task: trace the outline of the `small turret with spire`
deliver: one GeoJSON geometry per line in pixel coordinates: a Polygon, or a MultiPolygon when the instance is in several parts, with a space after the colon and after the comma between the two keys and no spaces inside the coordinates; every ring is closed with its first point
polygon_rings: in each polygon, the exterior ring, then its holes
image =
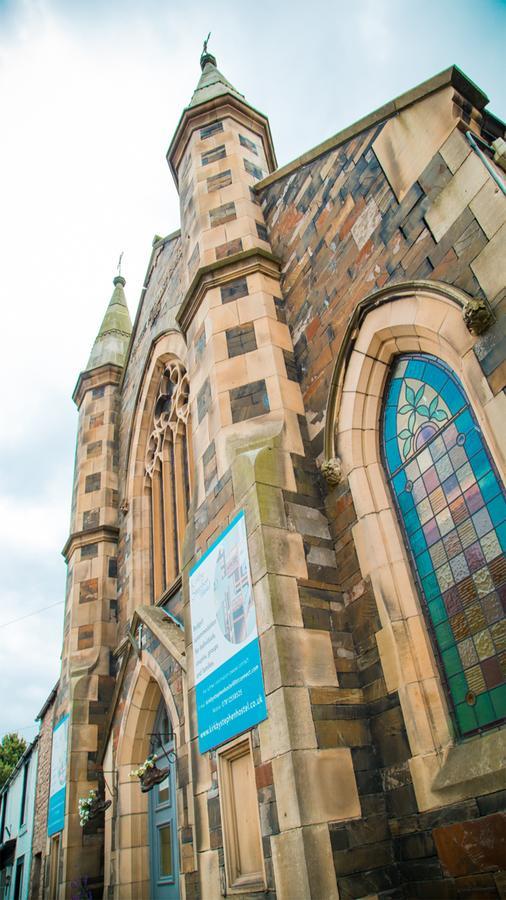
{"type": "MultiPolygon", "coordinates": [[[[278,321],[275,299],[281,297],[279,263],[273,256],[266,226],[255,190],[256,183],[275,169],[276,162],[268,118],[254,108],[218,69],[216,57],[208,49],[208,36],[200,57],[201,74],[190,102],[183,112],[168,152],[168,161],[179,189],[181,214],[181,239],[187,291],[178,314],[178,321],[190,348],[198,342],[200,351],[188,355],[190,383],[201,385],[205,379],[212,399],[205,423],[202,403],[192,409],[192,422],[196,423],[194,434],[194,454],[197,464],[201,466],[210,446],[224,447],[240,419],[244,431],[247,418],[281,416],[282,398],[287,397],[302,410],[302,401],[288,376],[283,354],[292,347],[287,324],[278,321]],[[226,357],[233,325],[242,341],[242,324],[247,321],[243,343],[250,348],[247,353],[226,357]]],[[[204,479],[198,479],[197,506],[204,495],[204,479]]],[[[225,458],[218,460],[218,478],[224,474],[225,458]]],[[[286,419],[295,420],[294,406],[286,411],[286,419]]],[[[297,433],[299,423],[290,421],[290,433],[297,433]]]]}
{"type": "Polygon", "coordinates": [[[92,884],[100,885],[102,874],[102,850],[100,833],[87,836],[86,855],[82,847],[82,832],[76,814],[79,797],[100,788],[100,775],[96,763],[99,745],[113,688],[110,672],[110,655],[117,642],[116,601],[116,573],[119,531],[119,429],[120,387],[132,326],[124,292],[125,282],[120,266],[113,280],[114,288],[85,370],[80,374],[73,396],[79,411],[70,533],[63,552],[68,568],[65,628],[58,702],[61,713],[69,713],[69,754],[67,780],[68,810],[65,827],[65,851],[62,880],[65,885],[65,896],[70,896],[72,881],[87,877],[92,884]]]}

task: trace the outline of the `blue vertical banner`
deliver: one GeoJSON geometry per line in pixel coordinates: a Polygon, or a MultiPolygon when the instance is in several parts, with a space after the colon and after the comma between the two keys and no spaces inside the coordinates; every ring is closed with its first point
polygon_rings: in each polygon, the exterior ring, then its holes
{"type": "Polygon", "coordinates": [[[199,750],[203,753],[230,739],[266,718],[267,714],[254,600],[251,580],[244,513],[242,510],[191,570],[189,578],[199,740],[199,750]]]}
{"type": "Polygon", "coordinates": [[[67,714],[58,723],[53,730],[51,762],[51,772],[48,814],[48,835],[50,836],[62,830],[64,826],[66,790],[66,777],[69,715],[67,714]]]}

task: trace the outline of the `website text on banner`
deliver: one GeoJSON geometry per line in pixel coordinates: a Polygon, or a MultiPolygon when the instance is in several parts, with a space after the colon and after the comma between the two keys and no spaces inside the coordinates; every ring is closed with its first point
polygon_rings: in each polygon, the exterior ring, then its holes
{"type": "Polygon", "coordinates": [[[199,744],[202,753],[219,745],[253,726],[267,717],[257,626],[249,562],[244,512],[242,510],[190,571],[190,595],[194,656],[199,744]]]}

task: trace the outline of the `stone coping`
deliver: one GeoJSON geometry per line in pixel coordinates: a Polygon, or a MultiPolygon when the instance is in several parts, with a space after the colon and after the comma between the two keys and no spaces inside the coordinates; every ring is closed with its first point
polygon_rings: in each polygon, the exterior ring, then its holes
{"type": "Polygon", "coordinates": [[[211,263],[198,269],[187,291],[176,316],[176,320],[185,336],[197,310],[207,290],[218,286],[236,278],[243,277],[260,270],[271,277],[278,279],[280,272],[280,261],[270,252],[258,247],[253,247],[211,263]]]}
{"type": "Polygon", "coordinates": [[[119,527],[104,524],[97,527],[71,533],[68,538],[61,552],[68,564],[68,562],[73,551],[87,545],[102,542],[117,543],[119,535],[119,527]]]}
{"type": "Polygon", "coordinates": [[[85,370],[80,373],[75,387],[72,396],[73,401],[79,409],[87,391],[95,387],[110,384],[116,386],[120,383],[122,375],[123,367],[114,363],[107,363],[89,370],[85,370]]]}
{"type": "Polygon", "coordinates": [[[300,156],[291,162],[281,167],[257,183],[254,188],[255,192],[260,192],[273,183],[289,175],[329,151],[339,146],[369,128],[382,121],[392,117],[404,109],[431,94],[449,85],[453,86],[480,111],[488,104],[488,96],[466,76],[464,72],[454,65],[390,101],[300,156]]]}

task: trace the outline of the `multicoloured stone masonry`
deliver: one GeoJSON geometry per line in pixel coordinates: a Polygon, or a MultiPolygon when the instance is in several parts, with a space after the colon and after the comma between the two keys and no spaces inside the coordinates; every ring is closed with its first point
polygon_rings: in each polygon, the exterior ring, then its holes
{"type": "Polygon", "coordinates": [[[46,880],[48,898],[72,897],[80,884],[92,897],[209,900],[235,894],[281,900],[336,900],[340,898],[483,898],[504,896],[506,621],[501,603],[506,601],[504,465],[505,433],[506,190],[501,152],[506,127],[486,109],[487,97],[455,66],[397,99],[288,165],[278,169],[269,124],[219,72],[213,55],[204,52],[200,82],[175,131],[167,156],[181,201],[181,231],[155,240],[133,327],[119,279],[87,368],[75,388],[79,420],[71,533],[65,549],[69,572],[61,678],[54,704],[54,722],[70,713],[65,826],[46,880]],[[268,718],[205,754],[199,751],[189,583],[190,571],[240,511],[245,513],[249,561],[268,718]],[[153,751],[172,773],[163,784],[144,794],[133,773],[153,751]],[[98,791],[108,808],[81,829],[76,804],[90,788],[98,791]]]}

